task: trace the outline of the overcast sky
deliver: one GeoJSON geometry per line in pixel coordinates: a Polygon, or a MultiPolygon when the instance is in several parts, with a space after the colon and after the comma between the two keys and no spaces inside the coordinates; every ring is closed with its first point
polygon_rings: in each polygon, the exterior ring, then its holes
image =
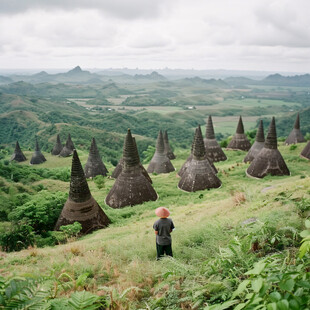
{"type": "Polygon", "coordinates": [[[111,67],[146,68],[164,68],[227,69],[306,72],[310,72],[310,0],[149,0],[0,0],[0,68],[71,68],[79,65],[83,68],[107,68],[111,67]]]}

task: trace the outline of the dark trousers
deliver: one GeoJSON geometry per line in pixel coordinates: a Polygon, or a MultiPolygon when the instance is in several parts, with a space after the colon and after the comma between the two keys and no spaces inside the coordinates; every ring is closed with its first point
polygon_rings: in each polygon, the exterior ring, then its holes
{"type": "Polygon", "coordinates": [[[173,256],[171,244],[167,245],[160,245],[156,243],[157,255],[157,259],[159,259],[165,255],[163,254],[165,254],[172,257],[173,256]]]}

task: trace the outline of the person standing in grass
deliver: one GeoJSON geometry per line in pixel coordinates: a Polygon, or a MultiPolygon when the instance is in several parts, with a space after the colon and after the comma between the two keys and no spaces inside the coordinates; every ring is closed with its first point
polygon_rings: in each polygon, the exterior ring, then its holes
{"type": "Polygon", "coordinates": [[[172,244],[171,233],[175,227],[173,223],[172,219],[168,218],[170,214],[169,210],[164,207],[160,207],[155,210],[155,214],[160,218],[154,223],[153,227],[155,231],[156,236],[156,240],[157,260],[158,260],[166,254],[167,255],[173,257],[171,242],[172,244]]]}

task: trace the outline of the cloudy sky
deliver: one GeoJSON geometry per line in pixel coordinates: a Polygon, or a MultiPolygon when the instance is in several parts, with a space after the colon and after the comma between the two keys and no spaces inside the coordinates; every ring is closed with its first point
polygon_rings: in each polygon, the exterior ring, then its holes
{"type": "Polygon", "coordinates": [[[0,68],[71,68],[79,64],[82,68],[118,68],[122,67],[135,68],[170,68],[223,69],[310,72],[310,0],[121,0],[0,0],[0,68]]]}

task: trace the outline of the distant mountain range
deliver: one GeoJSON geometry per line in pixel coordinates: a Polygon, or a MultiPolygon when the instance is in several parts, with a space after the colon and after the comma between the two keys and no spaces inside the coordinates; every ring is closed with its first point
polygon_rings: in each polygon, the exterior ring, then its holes
{"type": "MultiPolygon", "coordinates": [[[[192,70],[177,70],[163,69],[159,72],[167,72],[167,77],[155,71],[143,70],[136,70],[124,69],[119,71],[110,69],[111,70],[98,71],[95,73],[85,70],[83,70],[78,66],[64,73],[49,74],[45,71],[30,75],[20,75],[14,74],[7,76],[0,75],[0,84],[8,84],[21,81],[32,84],[47,83],[85,84],[101,84],[105,82],[114,83],[152,83],[161,82],[166,83],[171,82],[175,82],[180,85],[181,84],[188,85],[192,84],[201,86],[205,85],[223,88],[228,87],[243,87],[247,85],[261,85],[310,87],[310,74],[287,76],[279,74],[271,74],[265,77],[261,76],[261,79],[251,78],[244,76],[236,77],[238,76],[227,77],[223,79],[205,78],[206,71],[192,70]],[[192,76],[193,72],[197,75],[192,76]],[[171,75],[173,71],[175,76],[171,75]]],[[[231,71],[220,70],[214,71],[218,73],[224,71],[226,74],[231,71]]]]}
{"type": "Polygon", "coordinates": [[[247,85],[255,85],[276,86],[280,86],[303,87],[310,87],[310,76],[309,74],[290,76],[283,76],[279,74],[272,74],[261,80],[260,81],[242,77],[232,77],[225,79],[225,82],[235,87],[247,85]]]}
{"type": "Polygon", "coordinates": [[[149,82],[164,81],[167,79],[156,72],[152,72],[149,74],[137,74],[133,76],[122,73],[111,75],[106,76],[102,74],[96,73],[92,73],[89,71],[83,70],[78,66],[64,73],[50,74],[44,71],[31,75],[11,75],[8,77],[4,76],[0,76],[0,84],[5,84],[23,81],[29,83],[33,84],[44,83],[57,83],[80,84],[100,84],[107,81],[120,80],[120,82],[149,82]]]}

